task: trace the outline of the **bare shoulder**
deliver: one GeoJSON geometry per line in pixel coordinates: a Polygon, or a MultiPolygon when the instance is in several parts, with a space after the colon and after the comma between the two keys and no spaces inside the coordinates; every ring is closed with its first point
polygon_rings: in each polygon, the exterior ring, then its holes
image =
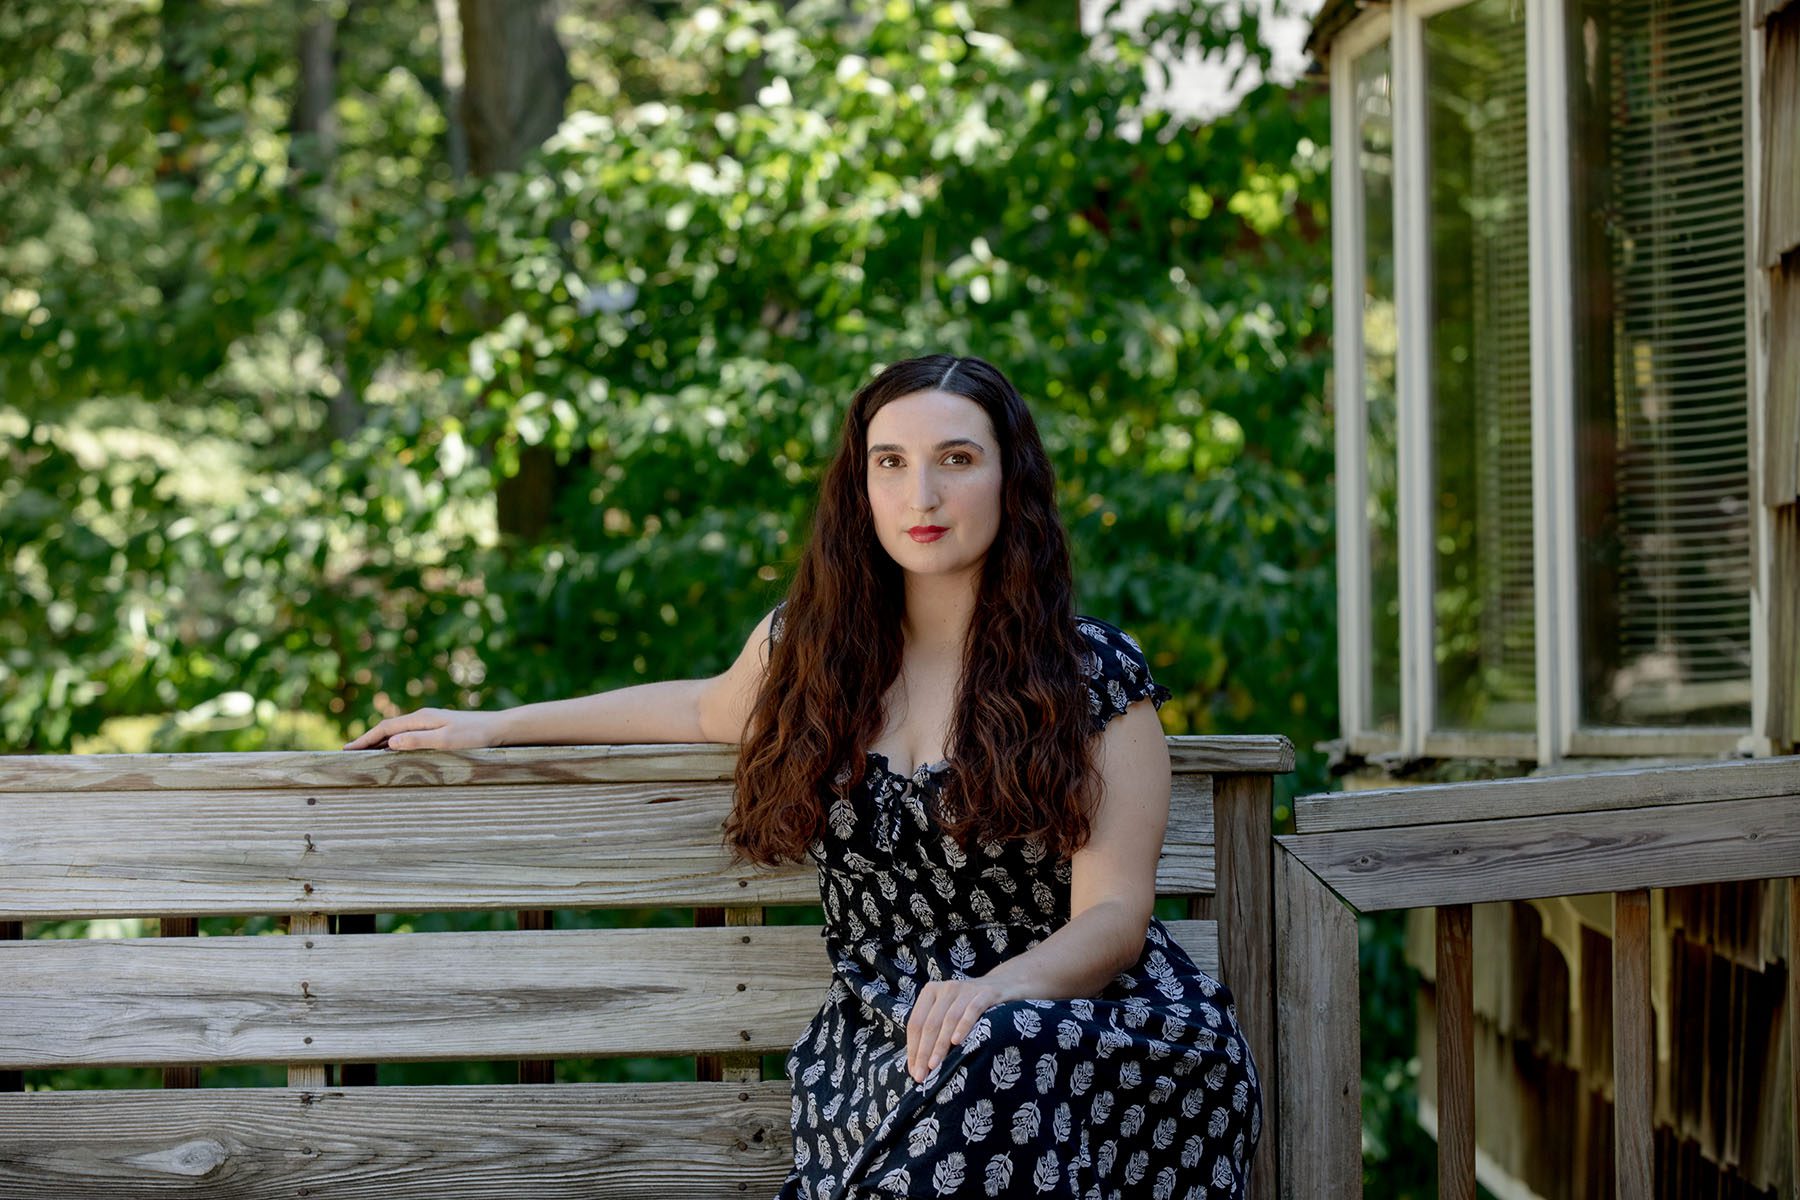
{"type": "Polygon", "coordinates": [[[701,728],[707,741],[735,744],[741,741],[768,663],[772,631],[778,634],[781,605],[777,606],[760,619],[750,632],[734,662],[723,672],[704,681],[699,707],[701,728]]]}

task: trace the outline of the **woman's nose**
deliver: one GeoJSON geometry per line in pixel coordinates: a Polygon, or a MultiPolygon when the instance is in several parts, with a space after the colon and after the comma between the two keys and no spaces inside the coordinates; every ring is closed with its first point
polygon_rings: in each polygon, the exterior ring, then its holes
{"type": "Polygon", "coordinates": [[[937,507],[939,500],[935,477],[923,468],[915,477],[912,490],[913,494],[912,506],[919,514],[928,514],[937,507]]]}

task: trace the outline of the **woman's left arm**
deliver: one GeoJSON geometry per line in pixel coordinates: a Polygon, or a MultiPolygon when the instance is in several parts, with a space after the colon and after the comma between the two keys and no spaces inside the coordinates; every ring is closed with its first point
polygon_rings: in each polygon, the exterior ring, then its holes
{"type": "Polygon", "coordinates": [[[1102,783],[1088,843],[1071,857],[1071,919],[1033,948],[1006,961],[979,978],[926,982],[907,1020],[907,1065],[915,1081],[925,1078],[952,1046],[960,1043],[986,1008],[1013,999],[1060,999],[1094,996],[1140,956],[1154,905],[1156,870],[1168,819],[1172,774],[1165,735],[1152,703],[1140,699],[1107,724],[1096,746],[1096,766],[1102,783]]]}

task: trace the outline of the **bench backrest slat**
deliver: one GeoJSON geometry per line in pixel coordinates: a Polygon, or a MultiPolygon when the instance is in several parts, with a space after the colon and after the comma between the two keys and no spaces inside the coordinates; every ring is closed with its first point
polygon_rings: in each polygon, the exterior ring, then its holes
{"type": "Polygon", "coordinates": [[[791,1164],[788,1082],[775,1080],[736,1085],[698,1083],[409,1086],[298,1091],[280,1088],[210,1088],[180,1091],[39,1092],[0,1096],[0,1200],[103,1197],[107,1200],[290,1200],[308,1194],[346,1200],[395,1200],[426,1195],[435,1200],[488,1200],[499,1195],[544,1200],[738,1200],[775,1195],[791,1164]]]}
{"type": "MultiPolygon", "coordinates": [[[[0,1003],[0,1070],[75,1066],[408,1061],[786,1052],[817,1010],[832,976],[815,926],[736,927],[240,937],[35,940],[10,947],[0,1003]]],[[[1169,930],[1204,970],[1218,972],[1218,936],[1213,922],[1175,921],[1169,930]]]]}
{"type": "MultiPolygon", "coordinates": [[[[332,913],[817,903],[817,873],[810,861],[772,871],[731,866],[719,832],[732,800],[729,783],[692,781],[369,787],[0,793],[0,920],[109,916],[184,916],[305,910],[332,913]]],[[[1169,823],[1157,886],[1165,894],[1205,893],[1214,889],[1211,776],[1175,776],[1169,823]]]]}

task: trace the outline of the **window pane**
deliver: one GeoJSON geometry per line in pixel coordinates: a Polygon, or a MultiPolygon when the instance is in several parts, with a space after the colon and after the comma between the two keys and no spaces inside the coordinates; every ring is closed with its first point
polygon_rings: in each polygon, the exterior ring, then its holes
{"type": "Polygon", "coordinates": [[[1479,0],[1424,21],[1430,221],[1431,403],[1437,728],[1530,731],[1535,715],[1525,39],[1523,7],[1512,0],[1479,0]]]}
{"type": "Polygon", "coordinates": [[[1749,725],[1750,695],[1748,422],[1743,152],[1744,102],[1737,0],[1583,0],[1572,7],[1570,106],[1576,273],[1578,479],[1583,719],[1586,724],[1636,726],[1749,725]]]}
{"type": "Polygon", "coordinates": [[[1394,287],[1392,112],[1391,59],[1385,43],[1362,54],[1354,64],[1354,89],[1359,141],[1359,173],[1363,222],[1363,393],[1366,415],[1368,553],[1370,566],[1371,682],[1368,724],[1373,731],[1399,732],[1400,688],[1397,449],[1397,412],[1395,382],[1396,326],[1394,287]]]}

